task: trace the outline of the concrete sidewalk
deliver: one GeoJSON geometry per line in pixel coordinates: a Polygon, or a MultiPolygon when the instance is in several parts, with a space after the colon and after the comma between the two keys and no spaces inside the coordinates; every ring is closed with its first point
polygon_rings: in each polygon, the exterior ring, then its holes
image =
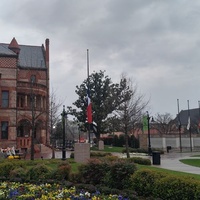
{"type": "MultiPolygon", "coordinates": [[[[195,167],[188,165],[184,164],[181,162],[179,161],[182,159],[200,159],[200,157],[192,157],[190,156],[196,155],[200,155],[200,153],[198,152],[182,153],[170,152],[172,153],[167,153],[163,155],[161,155],[160,165],[152,165],[156,167],[172,170],[177,171],[178,171],[195,174],[200,174],[200,169],[199,167],[195,167]]],[[[153,158],[148,157],[151,159],[153,158]]]]}
{"type": "MultiPolygon", "coordinates": [[[[186,153],[186,152],[181,153],[175,152],[171,152],[169,153],[161,154],[160,157],[160,165],[153,165],[153,158],[154,157],[143,154],[136,153],[132,154],[131,152],[131,157],[138,157],[147,158],[151,160],[152,164],[152,166],[160,168],[169,169],[169,170],[178,171],[195,174],[200,174],[200,169],[199,167],[195,167],[188,165],[184,164],[178,160],[185,159],[200,159],[200,157],[192,157],[190,156],[196,155],[200,155],[200,152],[190,152],[186,153]]],[[[125,158],[126,156],[126,154],[122,154],[120,155],[116,153],[115,155],[125,158]]]]}

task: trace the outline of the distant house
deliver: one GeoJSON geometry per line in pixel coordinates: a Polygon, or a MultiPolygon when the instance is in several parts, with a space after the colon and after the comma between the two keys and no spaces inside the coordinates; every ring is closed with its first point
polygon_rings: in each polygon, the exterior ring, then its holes
{"type": "Polygon", "coordinates": [[[178,124],[180,120],[180,122],[182,129],[187,129],[188,123],[189,121],[190,125],[191,130],[192,128],[192,133],[199,133],[200,123],[200,109],[198,108],[194,108],[196,109],[190,109],[189,111],[187,110],[181,110],[179,114],[179,116],[178,114],[175,120],[176,120],[178,124]]]}
{"type": "Polygon", "coordinates": [[[31,147],[31,136],[33,132],[34,144],[45,144],[49,143],[48,119],[49,111],[49,39],[46,39],[45,46],[19,45],[14,37],[10,43],[11,44],[0,43],[0,120],[0,148],[5,148],[10,146],[27,149],[31,147]]]}

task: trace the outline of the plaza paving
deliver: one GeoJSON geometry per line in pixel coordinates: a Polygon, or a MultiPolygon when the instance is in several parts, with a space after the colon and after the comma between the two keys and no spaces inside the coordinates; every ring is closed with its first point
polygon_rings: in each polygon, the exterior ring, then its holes
{"type": "MultiPolygon", "coordinates": [[[[200,169],[199,167],[195,167],[184,164],[178,160],[185,159],[200,159],[200,156],[198,157],[192,157],[190,156],[196,155],[200,155],[200,153],[200,152],[185,152],[181,153],[177,152],[169,152],[171,153],[166,153],[162,155],[160,155],[160,164],[158,165],[152,165],[156,167],[172,170],[195,174],[200,174],[200,169]]],[[[153,164],[153,160],[152,156],[148,156],[144,154],[140,154],[134,153],[136,154],[131,154],[131,156],[147,158],[151,160],[153,164]]],[[[121,157],[126,157],[126,155],[124,154],[116,154],[118,153],[114,154],[117,155],[121,157]]]]}
{"type": "Polygon", "coordinates": [[[200,155],[200,152],[196,152],[184,153],[170,152],[172,153],[166,153],[163,155],[161,155],[160,165],[154,165],[154,166],[171,170],[185,172],[195,174],[200,174],[200,169],[199,167],[195,167],[188,165],[184,164],[181,162],[179,161],[182,159],[200,159],[200,157],[192,157],[190,156],[196,155],[200,155]]]}

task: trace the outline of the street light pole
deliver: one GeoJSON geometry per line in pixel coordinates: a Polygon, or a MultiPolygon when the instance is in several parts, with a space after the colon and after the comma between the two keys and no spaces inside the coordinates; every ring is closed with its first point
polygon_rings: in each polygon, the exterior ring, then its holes
{"type": "Polygon", "coordinates": [[[150,117],[148,111],[147,112],[147,119],[148,133],[148,155],[150,156],[152,153],[151,144],[150,131],[150,125],[149,120],[150,122],[150,117]]]}
{"type": "Polygon", "coordinates": [[[66,160],[66,145],[65,130],[65,116],[67,116],[67,114],[65,110],[65,106],[63,104],[63,112],[61,113],[62,119],[63,133],[63,139],[62,154],[62,160],[66,160]]]}

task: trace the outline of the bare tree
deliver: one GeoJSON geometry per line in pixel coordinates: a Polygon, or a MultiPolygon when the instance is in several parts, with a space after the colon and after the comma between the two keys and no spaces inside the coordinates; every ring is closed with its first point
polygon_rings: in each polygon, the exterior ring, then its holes
{"type": "Polygon", "coordinates": [[[124,100],[120,105],[116,111],[120,120],[120,126],[121,130],[125,133],[125,138],[126,144],[125,142],[127,157],[128,159],[130,156],[128,145],[128,133],[133,129],[134,129],[135,124],[140,121],[144,108],[148,105],[148,101],[145,101],[144,99],[144,95],[139,94],[138,90],[137,85],[135,85],[133,86],[131,79],[126,77],[125,75],[122,75],[120,86],[121,87],[123,88],[122,93],[123,98],[124,96],[124,100]]]}
{"type": "Polygon", "coordinates": [[[57,124],[60,120],[60,116],[59,109],[60,108],[62,104],[61,100],[58,100],[56,96],[56,93],[54,89],[52,89],[50,97],[50,104],[49,108],[50,120],[49,126],[50,125],[49,129],[50,131],[50,135],[52,147],[52,158],[55,158],[55,136],[56,132],[54,131],[57,124]]]}
{"type": "Polygon", "coordinates": [[[171,114],[169,113],[161,114],[157,113],[154,119],[155,121],[155,122],[152,126],[153,128],[157,130],[160,135],[166,134],[170,134],[172,131],[176,131],[177,127],[176,129],[175,123],[176,124],[173,119],[171,114]]]}
{"type": "MultiPolygon", "coordinates": [[[[46,108],[42,103],[41,97],[38,92],[39,88],[39,84],[35,82],[35,78],[34,74],[31,78],[30,83],[26,83],[28,88],[29,90],[30,88],[29,94],[19,94],[17,97],[17,102],[20,103],[21,108],[25,108],[25,97],[28,109],[24,111],[23,109],[21,110],[17,109],[17,116],[23,119],[21,121],[18,125],[17,130],[17,135],[20,136],[22,135],[24,138],[24,133],[28,133],[29,132],[31,139],[31,144],[30,148],[31,152],[31,160],[34,160],[34,141],[36,138],[36,133],[37,127],[41,127],[43,124],[43,120],[47,119],[47,112],[46,108]]],[[[47,104],[48,103],[44,104],[47,105],[47,104]]]]}

